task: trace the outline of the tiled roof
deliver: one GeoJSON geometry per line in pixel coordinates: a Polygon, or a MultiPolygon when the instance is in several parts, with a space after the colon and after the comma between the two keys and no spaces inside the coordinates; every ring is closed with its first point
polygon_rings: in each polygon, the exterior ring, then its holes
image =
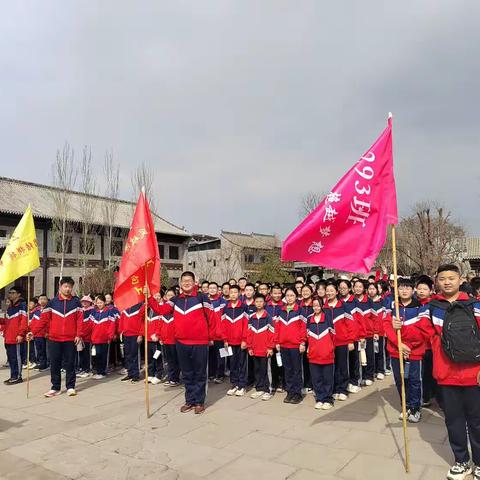
{"type": "Polygon", "coordinates": [[[465,259],[480,259],[480,237],[471,237],[466,239],[466,255],[465,259]]]}
{"type": "Polygon", "coordinates": [[[233,244],[244,248],[248,248],[270,250],[281,247],[281,242],[279,238],[274,235],[255,233],[248,234],[237,232],[222,231],[220,236],[233,244]]]}
{"type": "MultiPolygon", "coordinates": [[[[34,217],[43,218],[54,218],[54,206],[53,193],[59,190],[54,187],[17,180],[4,177],[0,177],[0,212],[22,215],[30,203],[34,217]]],[[[99,225],[106,225],[104,210],[107,203],[115,203],[117,207],[114,224],[115,227],[129,229],[135,207],[135,203],[122,200],[114,200],[99,196],[70,191],[68,194],[70,207],[68,212],[70,221],[77,222],[82,222],[82,216],[79,206],[86,197],[93,198],[95,203],[93,223],[99,225]]],[[[155,230],[159,233],[184,236],[188,237],[189,233],[157,215],[153,214],[155,230]]]]}

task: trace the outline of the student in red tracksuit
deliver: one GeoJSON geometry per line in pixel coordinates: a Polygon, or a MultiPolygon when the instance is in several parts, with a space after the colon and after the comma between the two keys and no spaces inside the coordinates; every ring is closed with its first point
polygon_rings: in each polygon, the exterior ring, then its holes
{"type": "MultiPolygon", "coordinates": [[[[299,304],[301,313],[306,323],[308,317],[313,313],[313,290],[311,286],[307,284],[304,284],[301,290],[301,298],[299,304]]],[[[312,384],[310,376],[310,372],[309,363],[307,355],[303,355],[302,360],[303,384],[304,391],[309,394],[312,390],[312,384]]],[[[307,337],[306,347],[308,350],[308,339],[307,337]]]]}
{"type": "MultiPolygon", "coordinates": [[[[365,366],[362,368],[360,360],[360,350],[365,350],[366,346],[367,322],[370,310],[369,300],[366,293],[367,281],[360,279],[356,279],[352,284],[353,291],[355,299],[354,303],[354,307],[352,311],[357,330],[356,342],[354,342],[355,349],[350,354],[350,380],[349,393],[356,393],[361,390],[360,385],[371,385],[373,382],[373,378],[365,378],[366,370],[365,366]]],[[[373,348],[373,338],[371,347],[373,348]]]]}
{"type": "Polygon", "coordinates": [[[245,304],[240,301],[239,296],[239,287],[233,284],[230,288],[230,301],[224,306],[221,319],[221,333],[224,343],[224,348],[232,347],[232,355],[230,358],[230,377],[231,387],[227,392],[228,396],[244,396],[247,380],[247,345],[246,340],[248,325],[248,317],[245,304]]]}
{"type": "Polygon", "coordinates": [[[297,302],[297,291],[293,288],[288,287],[285,291],[285,299],[286,305],[283,306],[278,315],[275,331],[276,337],[276,348],[280,353],[284,370],[287,395],[284,400],[284,403],[298,404],[303,400],[302,393],[302,387],[303,383],[302,374],[302,355],[306,349],[306,332],[305,321],[301,314],[300,308],[297,302]]]}
{"type": "MultiPolygon", "coordinates": [[[[431,341],[433,356],[433,374],[439,386],[449,441],[456,463],[451,468],[447,475],[448,480],[464,480],[473,470],[473,480],[480,480],[480,364],[479,360],[466,363],[462,362],[453,362],[447,355],[442,344],[443,330],[443,325],[448,315],[446,308],[463,306],[480,328],[480,301],[475,299],[460,291],[461,279],[459,268],[455,265],[441,265],[437,271],[436,282],[438,294],[434,295],[428,308],[424,312],[428,319],[427,328],[427,333],[431,341]],[[471,458],[467,443],[471,446],[471,458]],[[473,467],[470,462],[470,458],[473,462],[473,467]]],[[[472,339],[478,347],[478,337],[472,339]]]]}
{"type": "Polygon", "coordinates": [[[248,329],[246,342],[249,355],[253,357],[254,363],[256,386],[256,391],[251,394],[251,398],[260,398],[265,401],[271,399],[271,387],[269,378],[270,364],[270,359],[273,354],[273,349],[275,345],[275,334],[274,321],[265,309],[266,297],[262,294],[255,294],[255,304],[257,311],[250,316],[248,322],[248,329]]]}
{"type": "Polygon", "coordinates": [[[335,332],[332,319],[327,317],[322,309],[322,301],[319,299],[313,299],[313,312],[307,319],[307,332],[308,346],[307,355],[309,362],[312,384],[316,400],[315,408],[320,409],[327,410],[333,407],[334,372],[335,332]]]}
{"type": "Polygon", "coordinates": [[[10,378],[4,381],[4,385],[12,385],[22,383],[22,366],[20,346],[25,340],[28,330],[26,307],[25,303],[22,299],[21,290],[17,287],[12,287],[8,293],[8,299],[11,305],[8,307],[5,319],[0,319],[0,323],[5,326],[3,332],[5,344],[10,370],[10,378]]]}
{"type": "Polygon", "coordinates": [[[33,336],[35,348],[35,354],[37,362],[35,369],[41,371],[48,369],[47,347],[46,330],[45,326],[41,320],[41,314],[48,302],[48,298],[44,293],[38,296],[38,307],[30,322],[30,330],[33,336]]]}
{"type": "Polygon", "coordinates": [[[91,335],[93,323],[90,319],[90,315],[94,310],[93,300],[90,296],[86,295],[82,297],[80,302],[82,306],[83,318],[82,338],[83,342],[83,349],[78,354],[78,370],[77,377],[82,378],[88,378],[91,374],[91,365],[92,361],[91,356],[91,335]]]}
{"type": "MultiPolygon", "coordinates": [[[[222,338],[220,328],[217,328],[213,340],[213,345],[209,347],[209,357],[208,370],[209,380],[210,380],[217,384],[223,383],[225,375],[225,358],[220,357],[220,349],[224,347],[222,338]]],[[[223,309],[227,302],[219,290],[218,284],[215,282],[210,282],[208,296],[211,303],[216,320],[217,325],[221,325],[221,318],[223,309]]],[[[230,287],[228,284],[228,292],[230,287]]]]}
{"type": "MultiPolygon", "coordinates": [[[[159,341],[161,336],[161,315],[157,314],[151,309],[149,309],[148,314],[147,335],[148,345],[147,349],[148,353],[148,382],[155,385],[160,383],[163,376],[163,371],[162,354],[159,341]]],[[[162,298],[160,293],[157,293],[152,296],[159,304],[162,298]]]]}
{"type": "Polygon", "coordinates": [[[375,377],[375,342],[378,342],[378,336],[376,331],[378,324],[378,316],[377,311],[380,311],[381,316],[383,317],[383,302],[382,302],[378,292],[378,287],[375,282],[371,282],[367,287],[367,301],[368,305],[367,309],[363,314],[363,318],[365,338],[365,350],[367,365],[362,367],[362,381],[364,385],[368,386],[372,385],[375,377]],[[373,308],[376,309],[374,314],[373,308]]]}
{"type": "Polygon", "coordinates": [[[369,286],[368,288],[368,292],[370,303],[370,319],[373,329],[374,355],[374,371],[376,379],[381,380],[385,379],[385,348],[386,344],[385,339],[385,334],[383,325],[384,313],[385,315],[384,300],[380,294],[381,288],[379,283],[372,283],[373,287],[369,286]]]}
{"type": "MultiPolygon", "coordinates": [[[[216,320],[208,296],[198,292],[195,282],[195,275],[189,271],[185,271],[180,278],[180,286],[182,293],[172,298],[167,304],[159,305],[153,297],[149,297],[149,306],[159,315],[173,314],[174,330],[177,352],[185,388],[185,403],[179,410],[184,413],[194,410],[195,415],[205,412],[205,403],[207,388],[208,347],[212,344],[216,327],[216,320]]],[[[149,294],[148,288],[145,288],[145,293],[149,294]]]]}

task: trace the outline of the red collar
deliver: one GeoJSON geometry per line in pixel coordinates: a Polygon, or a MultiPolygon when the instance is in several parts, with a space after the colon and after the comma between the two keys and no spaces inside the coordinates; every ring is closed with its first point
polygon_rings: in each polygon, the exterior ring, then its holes
{"type": "Polygon", "coordinates": [[[234,306],[232,301],[229,301],[227,305],[227,308],[237,308],[242,306],[242,303],[239,298],[238,300],[237,298],[236,305],[234,306]]]}
{"type": "Polygon", "coordinates": [[[183,292],[179,294],[179,297],[182,298],[190,297],[194,297],[198,295],[198,287],[196,286],[195,285],[191,293],[190,294],[186,294],[183,292]]]}
{"type": "MultiPolygon", "coordinates": [[[[326,313],[322,312],[320,314],[320,319],[319,323],[324,323],[325,319],[325,314],[326,313]]],[[[310,319],[310,323],[318,323],[315,320],[315,314],[313,314],[309,317],[310,319]]]]}
{"type": "Polygon", "coordinates": [[[330,306],[328,302],[327,300],[323,306],[323,307],[332,309],[333,308],[337,308],[342,306],[343,302],[337,298],[336,302],[334,306],[330,306]]]}
{"type": "MultiPolygon", "coordinates": [[[[299,310],[299,306],[296,302],[291,309],[291,311],[297,311],[299,310]]],[[[282,309],[283,311],[287,311],[287,307],[288,305],[286,304],[282,306],[282,309]]]]}
{"type": "Polygon", "coordinates": [[[261,317],[259,317],[257,316],[257,312],[253,313],[253,315],[255,318],[262,319],[267,317],[268,315],[268,314],[265,309],[262,314],[261,317]]]}
{"type": "Polygon", "coordinates": [[[303,307],[308,306],[312,306],[313,302],[311,298],[309,299],[309,303],[306,303],[305,300],[302,299],[300,303],[300,306],[303,307]]]}
{"type": "MultiPolygon", "coordinates": [[[[459,292],[459,296],[457,297],[456,301],[461,300],[467,300],[470,298],[467,293],[463,292],[459,292]]],[[[432,297],[433,299],[449,301],[449,300],[445,298],[442,294],[437,294],[432,297]]]]}

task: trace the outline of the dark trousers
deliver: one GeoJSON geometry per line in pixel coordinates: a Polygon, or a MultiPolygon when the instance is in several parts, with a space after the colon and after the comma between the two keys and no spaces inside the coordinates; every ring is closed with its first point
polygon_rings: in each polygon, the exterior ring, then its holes
{"type": "Polygon", "coordinates": [[[222,341],[215,340],[213,345],[209,347],[209,352],[208,373],[209,377],[214,378],[224,378],[225,374],[225,358],[221,358],[220,355],[219,350],[224,347],[224,342],[222,341]]]}
{"type": "Polygon", "coordinates": [[[355,386],[359,386],[360,376],[360,364],[359,359],[358,342],[354,342],[354,349],[349,352],[349,383],[355,386]]]}
{"type": "Polygon", "coordinates": [[[113,366],[116,367],[121,364],[121,359],[120,340],[118,339],[113,341],[110,344],[109,355],[108,364],[113,366]]]}
{"type": "Polygon", "coordinates": [[[82,351],[78,352],[78,366],[80,371],[87,372],[91,372],[91,343],[84,343],[84,347],[82,351]]]}
{"type": "Polygon", "coordinates": [[[124,347],[125,363],[128,373],[131,378],[139,378],[140,373],[139,370],[139,349],[137,341],[137,336],[124,336],[124,347]]]}
{"type": "Polygon", "coordinates": [[[476,386],[460,387],[462,386],[441,386],[446,427],[447,427],[449,442],[453,452],[456,462],[468,462],[470,458],[468,449],[467,428],[471,446],[473,463],[478,466],[480,465],[480,387],[476,386]]]}
{"type": "Polygon", "coordinates": [[[7,357],[10,369],[10,378],[15,379],[22,378],[22,371],[21,348],[21,344],[5,344],[6,351],[7,353],[7,357]]]}
{"type": "Polygon", "coordinates": [[[249,386],[254,385],[255,381],[255,370],[254,361],[253,357],[249,356],[247,352],[246,357],[247,355],[247,385],[249,386]]]}
{"type": "Polygon", "coordinates": [[[255,387],[257,391],[262,392],[266,392],[270,393],[270,379],[271,375],[270,362],[270,357],[265,357],[253,356],[254,365],[255,387]]]}
{"type": "Polygon", "coordinates": [[[273,390],[279,388],[285,388],[284,381],[284,370],[283,366],[278,366],[276,355],[277,351],[274,349],[273,355],[271,358],[272,385],[273,390]]]}
{"type": "Polygon", "coordinates": [[[437,388],[437,384],[433,376],[433,355],[431,349],[425,351],[422,365],[423,395],[423,402],[429,402],[435,395],[437,388]]]}
{"type": "Polygon", "coordinates": [[[101,344],[96,344],[94,345],[96,353],[94,357],[94,365],[97,375],[106,375],[108,366],[109,356],[109,343],[103,343],[101,344]]]}
{"type": "Polygon", "coordinates": [[[384,340],[385,344],[385,366],[386,370],[390,370],[392,369],[391,362],[391,357],[386,345],[387,345],[387,343],[386,339],[384,340]]]}
{"type": "Polygon", "coordinates": [[[163,374],[163,367],[162,354],[159,342],[148,342],[148,376],[153,377],[162,378],[163,374]],[[160,356],[156,359],[153,358],[153,356],[157,350],[160,352],[160,356]]]}
{"type": "Polygon", "coordinates": [[[45,337],[35,337],[34,342],[35,354],[38,365],[37,366],[41,369],[46,369],[48,364],[47,363],[47,349],[46,347],[47,343],[45,337]]]}
{"type": "Polygon", "coordinates": [[[367,361],[367,365],[362,367],[362,380],[374,380],[375,366],[374,341],[372,337],[370,338],[366,338],[366,343],[365,350],[367,361]]]}
{"type": "MultiPolygon", "coordinates": [[[[312,388],[312,380],[311,380],[309,364],[308,357],[305,353],[303,356],[302,354],[302,363],[303,383],[303,387],[306,388],[312,388]]],[[[308,348],[308,344],[306,344],[306,348],[308,348]]]]}
{"type": "Polygon", "coordinates": [[[312,383],[313,388],[317,402],[328,403],[333,403],[334,375],[335,368],[334,364],[318,364],[310,363],[309,365],[312,383]]]}
{"type": "Polygon", "coordinates": [[[66,374],[66,389],[75,388],[75,366],[74,366],[76,351],[75,343],[71,341],[62,342],[49,340],[48,346],[50,357],[50,364],[52,389],[57,391],[61,390],[61,369],[63,364],[66,374]]]}
{"type": "Polygon", "coordinates": [[[348,345],[344,345],[340,346],[335,346],[335,361],[334,384],[334,393],[339,394],[343,394],[348,395],[348,391],[347,389],[349,381],[349,356],[348,345]]]}
{"type": "MultiPolygon", "coordinates": [[[[27,351],[28,349],[27,344],[28,342],[25,341],[20,344],[20,350],[22,366],[27,364],[27,351]]],[[[36,362],[35,353],[35,348],[33,343],[30,343],[30,363],[32,363],[36,362]]]]}
{"type": "Polygon", "coordinates": [[[378,353],[375,353],[375,373],[380,373],[385,374],[385,361],[386,363],[385,356],[385,337],[381,336],[380,336],[378,340],[378,353]]]}
{"type": "Polygon", "coordinates": [[[233,355],[230,358],[230,381],[233,386],[237,386],[239,388],[245,388],[247,383],[247,349],[241,349],[240,345],[231,345],[233,355]]]}
{"type": "MultiPolygon", "coordinates": [[[[406,361],[404,365],[405,375],[406,408],[416,410],[420,409],[422,401],[422,360],[408,360],[408,366],[406,361]]],[[[397,389],[401,397],[401,385],[400,366],[399,359],[391,357],[391,364],[397,389]]]]}
{"type": "Polygon", "coordinates": [[[298,348],[289,348],[281,347],[281,356],[284,370],[286,389],[287,393],[291,395],[301,395],[303,382],[302,375],[302,356],[298,348]]]}
{"type": "Polygon", "coordinates": [[[167,365],[167,373],[168,381],[173,382],[179,382],[180,378],[180,369],[176,346],[175,344],[164,344],[164,348],[167,365]]]}
{"type": "Polygon", "coordinates": [[[207,382],[208,354],[208,345],[188,345],[177,342],[176,346],[180,367],[185,388],[185,403],[191,405],[204,405],[206,396],[207,382]]]}

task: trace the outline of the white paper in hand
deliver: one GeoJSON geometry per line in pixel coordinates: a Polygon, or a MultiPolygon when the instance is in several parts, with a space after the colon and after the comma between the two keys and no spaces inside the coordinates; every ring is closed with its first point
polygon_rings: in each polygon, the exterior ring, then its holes
{"type": "Polygon", "coordinates": [[[91,349],[91,356],[96,356],[96,348],[94,344],[91,349]]]}
{"type": "Polygon", "coordinates": [[[233,355],[233,352],[231,347],[230,346],[227,348],[220,348],[219,351],[220,357],[223,358],[228,357],[233,355]]]}
{"type": "Polygon", "coordinates": [[[156,350],[153,355],[153,359],[155,359],[155,360],[159,358],[160,356],[161,351],[160,350],[156,350]]]}
{"type": "Polygon", "coordinates": [[[276,352],[276,358],[277,364],[279,367],[283,366],[281,354],[279,351],[277,354],[276,352]]]}

